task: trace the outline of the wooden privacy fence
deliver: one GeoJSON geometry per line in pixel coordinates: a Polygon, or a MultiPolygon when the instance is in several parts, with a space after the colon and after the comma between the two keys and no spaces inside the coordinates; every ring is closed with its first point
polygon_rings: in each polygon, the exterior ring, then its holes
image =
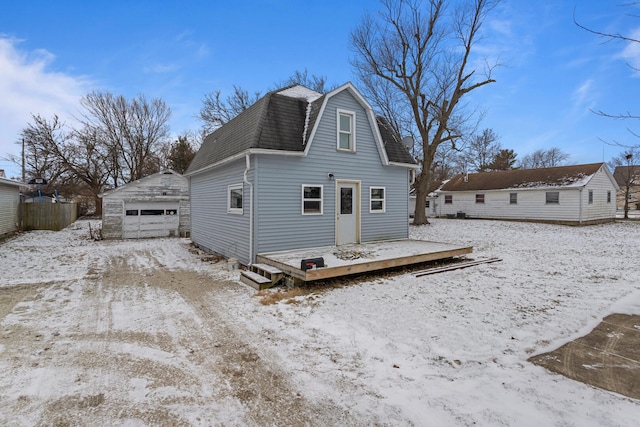
{"type": "Polygon", "coordinates": [[[59,231],[66,227],[77,219],[77,203],[36,203],[21,203],[22,229],[26,231],[31,230],[48,230],[59,231]]]}

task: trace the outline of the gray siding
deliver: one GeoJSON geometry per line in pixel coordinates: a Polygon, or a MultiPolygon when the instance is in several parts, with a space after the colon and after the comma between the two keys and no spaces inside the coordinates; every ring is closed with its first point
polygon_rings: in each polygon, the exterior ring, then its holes
{"type": "MultiPolygon", "coordinates": [[[[243,175],[245,168],[245,161],[244,158],[213,170],[191,176],[191,238],[193,242],[207,250],[221,254],[227,257],[234,257],[244,264],[250,264],[249,245],[250,211],[251,206],[249,185],[243,184],[243,211],[242,215],[227,213],[227,190],[229,185],[239,184],[243,183],[243,175]]],[[[249,173],[249,180],[253,174],[249,173]]]]}
{"type": "Polygon", "coordinates": [[[7,185],[0,183],[0,236],[16,231],[18,226],[19,192],[19,186],[7,185]]]}
{"type": "Polygon", "coordinates": [[[103,194],[102,234],[105,239],[118,239],[123,237],[123,226],[125,211],[125,203],[142,202],[176,202],[179,206],[179,235],[185,235],[189,232],[190,220],[189,187],[189,182],[187,178],[178,174],[170,174],[156,173],[103,194]]]}
{"type": "Polygon", "coordinates": [[[254,156],[254,166],[258,171],[256,178],[256,205],[258,214],[255,221],[256,243],[256,253],[261,253],[298,248],[335,245],[336,201],[336,180],[349,180],[360,181],[361,197],[361,242],[408,237],[408,168],[393,166],[383,166],[366,112],[347,90],[333,96],[328,102],[320,121],[307,157],[288,157],[272,155],[254,156]],[[356,153],[337,151],[337,109],[347,110],[356,112],[356,153]],[[323,215],[302,215],[301,185],[303,185],[323,185],[323,215]],[[369,213],[370,186],[386,187],[386,213],[369,213]],[[335,176],[334,181],[328,178],[329,172],[335,176]]]}

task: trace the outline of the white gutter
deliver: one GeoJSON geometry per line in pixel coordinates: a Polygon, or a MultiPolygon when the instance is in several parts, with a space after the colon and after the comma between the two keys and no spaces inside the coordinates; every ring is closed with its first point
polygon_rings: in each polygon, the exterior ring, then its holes
{"type": "Polygon", "coordinates": [[[249,186],[250,190],[250,195],[249,199],[250,201],[249,222],[250,220],[249,229],[249,265],[253,264],[253,213],[254,209],[253,190],[253,184],[248,180],[247,175],[251,167],[250,159],[250,155],[248,152],[245,156],[246,166],[243,177],[245,183],[249,186]]]}

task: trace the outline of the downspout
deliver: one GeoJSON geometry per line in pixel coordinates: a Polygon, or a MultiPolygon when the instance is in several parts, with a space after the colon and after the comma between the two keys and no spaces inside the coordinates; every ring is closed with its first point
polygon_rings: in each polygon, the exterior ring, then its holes
{"type": "Polygon", "coordinates": [[[583,192],[584,188],[583,186],[580,190],[579,197],[579,224],[582,225],[583,219],[583,192]]]}
{"type": "Polygon", "coordinates": [[[253,190],[253,184],[248,180],[247,176],[249,171],[251,167],[250,158],[250,154],[246,154],[245,157],[246,162],[246,166],[243,177],[245,183],[249,186],[250,192],[250,196],[249,198],[250,202],[249,221],[249,265],[253,264],[253,213],[254,209],[253,190]]]}

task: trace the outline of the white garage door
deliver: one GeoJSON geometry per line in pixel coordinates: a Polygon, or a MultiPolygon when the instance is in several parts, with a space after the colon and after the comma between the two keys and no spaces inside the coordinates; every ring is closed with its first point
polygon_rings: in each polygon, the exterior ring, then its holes
{"type": "Polygon", "coordinates": [[[123,238],[144,238],[159,237],[178,236],[179,224],[179,206],[178,202],[147,202],[145,203],[125,203],[125,213],[123,229],[123,238]]]}

